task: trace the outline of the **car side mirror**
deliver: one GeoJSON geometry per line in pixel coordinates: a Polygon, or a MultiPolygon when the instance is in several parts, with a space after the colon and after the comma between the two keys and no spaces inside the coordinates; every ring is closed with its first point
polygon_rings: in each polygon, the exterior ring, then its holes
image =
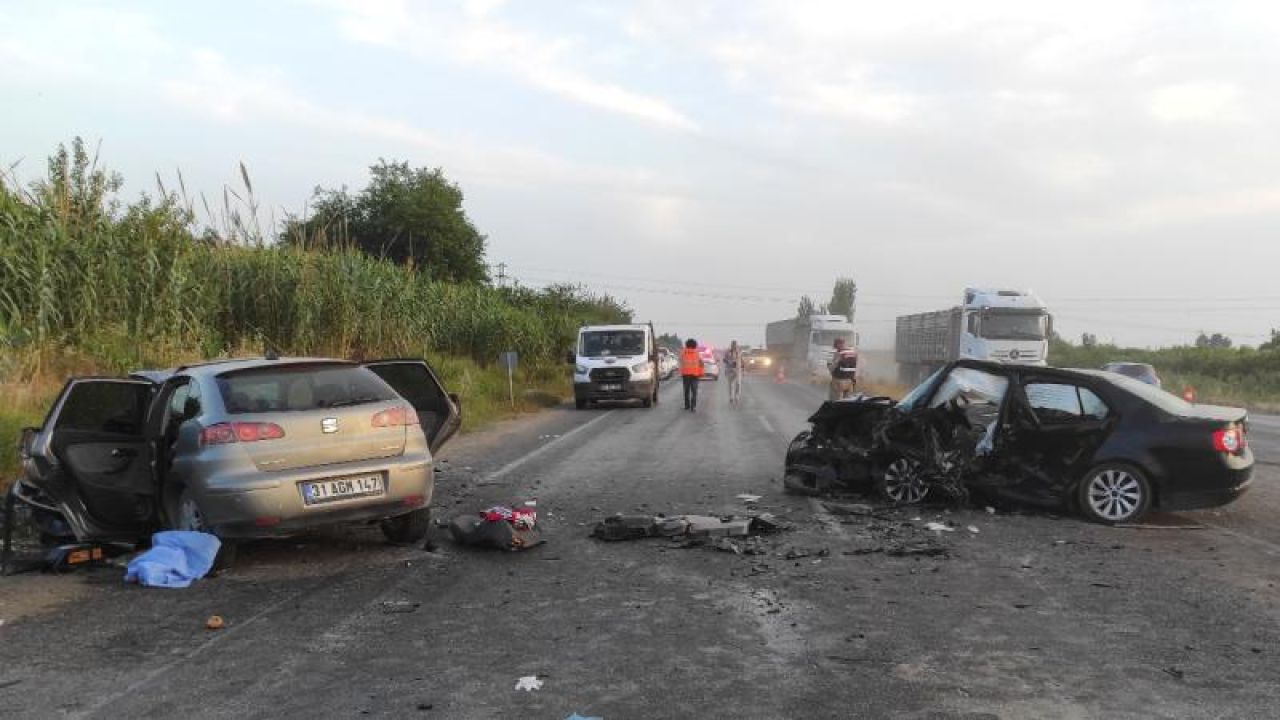
{"type": "Polygon", "coordinates": [[[200,404],[198,399],[193,397],[188,396],[185,400],[183,408],[182,418],[184,421],[196,417],[200,412],[200,404]]]}
{"type": "Polygon", "coordinates": [[[571,350],[567,352],[565,358],[566,358],[565,363],[571,365],[576,364],[576,353],[571,350]]]}
{"type": "Polygon", "coordinates": [[[21,429],[18,443],[19,457],[23,459],[31,458],[32,447],[36,436],[40,428],[30,427],[25,427],[21,429]]]}

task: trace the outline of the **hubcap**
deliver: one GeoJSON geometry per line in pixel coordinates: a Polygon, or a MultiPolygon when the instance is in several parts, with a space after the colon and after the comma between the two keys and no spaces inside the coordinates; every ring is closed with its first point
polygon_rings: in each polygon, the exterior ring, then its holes
{"type": "Polygon", "coordinates": [[[179,513],[180,517],[180,522],[182,529],[192,531],[205,531],[205,526],[201,512],[194,500],[188,497],[183,499],[181,504],[179,513]]]}
{"type": "Polygon", "coordinates": [[[928,488],[919,472],[920,467],[917,462],[904,458],[899,458],[889,465],[885,472],[885,494],[891,501],[901,504],[909,504],[916,503],[922,500],[928,492],[928,488]]]}
{"type": "Polygon", "coordinates": [[[1117,469],[1109,469],[1095,475],[1089,482],[1087,498],[1091,508],[1098,516],[1110,521],[1122,521],[1131,518],[1140,506],[1142,499],[1142,487],[1136,478],[1129,472],[1117,469]]]}

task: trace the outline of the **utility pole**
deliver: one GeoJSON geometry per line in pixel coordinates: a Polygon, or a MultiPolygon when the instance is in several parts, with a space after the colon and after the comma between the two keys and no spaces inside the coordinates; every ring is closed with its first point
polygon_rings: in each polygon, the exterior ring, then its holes
{"type": "Polygon", "coordinates": [[[498,270],[497,277],[497,284],[499,288],[505,287],[505,282],[507,277],[506,272],[507,263],[501,262],[496,265],[498,270]]]}

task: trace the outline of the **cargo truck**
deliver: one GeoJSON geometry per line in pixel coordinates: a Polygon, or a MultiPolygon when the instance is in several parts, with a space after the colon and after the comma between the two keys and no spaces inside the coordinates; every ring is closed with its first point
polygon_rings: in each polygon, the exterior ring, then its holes
{"type": "Polygon", "coordinates": [[[766,349],[774,367],[780,365],[794,378],[825,382],[829,377],[828,364],[833,352],[834,340],[842,337],[850,348],[856,348],[857,338],[853,324],[844,315],[812,315],[807,318],[794,318],[768,323],[766,327],[766,349]]]}
{"type": "Polygon", "coordinates": [[[895,358],[899,368],[899,379],[903,384],[914,386],[947,363],[960,358],[971,358],[1016,364],[1045,365],[1047,361],[1048,342],[1052,329],[1052,319],[1041,300],[1031,292],[976,288],[966,288],[962,305],[943,310],[899,316],[896,322],[895,358]]]}

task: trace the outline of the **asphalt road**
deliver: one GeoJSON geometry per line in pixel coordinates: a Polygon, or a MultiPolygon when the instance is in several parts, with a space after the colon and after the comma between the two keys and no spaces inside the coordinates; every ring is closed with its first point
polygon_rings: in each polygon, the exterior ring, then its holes
{"type": "MultiPolygon", "coordinates": [[[[815,389],[749,378],[742,407],[727,405],[725,383],[706,383],[699,413],[681,411],[674,383],[657,409],[558,410],[459,440],[449,448],[437,495],[443,515],[536,497],[547,545],[522,553],[469,550],[442,540],[436,553],[384,545],[376,529],[360,528],[247,547],[235,569],[184,591],[124,587],[115,568],[58,577],[24,576],[0,580],[0,717],[144,718],[283,717],[563,718],[574,712],[608,718],[716,718],[905,717],[909,718],[1274,717],[1280,704],[1280,597],[1277,468],[1263,463],[1253,490],[1230,509],[1156,517],[1144,528],[1108,528],[1053,515],[931,508],[866,517],[833,516],[815,501],[781,493],[782,450],[821,398],[815,389]],[[587,537],[592,522],[614,512],[726,513],[744,510],[738,493],[761,495],[760,507],[792,520],[796,529],[764,539],[765,555],[743,555],[655,540],[605,543],[587,537]],[[882,549],[936,547],[947,555],[897,557],[882,549]],[[922,525],[937,519],[957,526],[953,532],[929,532],[922,525]],[[204,629],[212,613],[226,618],[225,630],[204,629]],[[516,690],[524,676],[537,676],[540,689],[516,690]]],[[[1250,438],[1262,461],[1280,460],[1280,422],[1259,419],[1250,438]]]]}

